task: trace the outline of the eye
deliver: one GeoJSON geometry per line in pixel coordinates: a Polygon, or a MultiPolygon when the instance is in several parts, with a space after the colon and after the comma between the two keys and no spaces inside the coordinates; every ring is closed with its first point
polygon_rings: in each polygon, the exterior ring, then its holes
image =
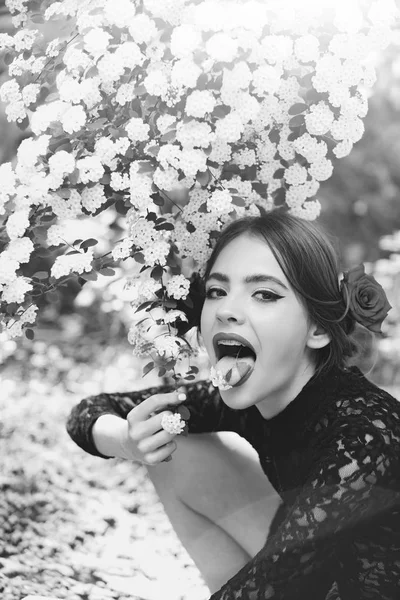
{"type": "Polygon", "coordinates": [[[221,288],[215,287],[211,287],[207,290],[206,291],[206,299],[214,299],[222,296],[225,292],[226,291],[221,288]]]}
{"type": "Polygon", "coordinates": [[[265,302],[274,302],[283,297],[272,292],[265,290],[259,290],[252,295],[254,296],[259,295],[262,297],[258,298],[258,301],[265,302]]]}

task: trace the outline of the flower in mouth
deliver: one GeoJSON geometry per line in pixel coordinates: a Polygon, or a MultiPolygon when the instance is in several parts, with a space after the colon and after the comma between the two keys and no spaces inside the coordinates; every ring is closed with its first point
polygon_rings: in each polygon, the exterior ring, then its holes
{"type": "Polygon", "coordinates": [[[210,376],[212,384],[216,387],[223,391],[231,389],[233,386],[227,383],[224,375],[217,369],[213,366],[212,366],[210,370],[210,376]]]}

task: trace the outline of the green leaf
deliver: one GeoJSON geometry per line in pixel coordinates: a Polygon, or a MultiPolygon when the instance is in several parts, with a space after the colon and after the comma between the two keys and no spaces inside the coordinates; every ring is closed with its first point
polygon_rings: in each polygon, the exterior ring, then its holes
{"type": "Polygon", "coordinates": [[[218,168],[219,167],[219,163],[216,162],[209,159],[207,159],[207,163],[210,167],[214,168],[218,168]]]}
{"type": "Polygon", "coordinates": [[[119,215],[126,216],[127,212],[128,212],[129,208],[125,206],[124,200],[118,199],[115,204],[115,208],[119,215]]]}
{"type": "Polygon", "coordinates": [[[38,248],[36,251],[36,255],[41,258],[46,258],[52,255],[52,252],[47,248],[38,248]]]}
{"type": "Polygon", "coordinates": [[[80,248],[82,249],[86,249],[90,247],[92,247],[98,244],[98,240],[94,239],[95,238],[91,238],[84,241],[80,244],[80,248]]]}
{"type": "Polygon", "coordinates": [[[105,267],[99,270],[99,274],[106,276],[114,276],[116,272],[115,271],[115,270],[109,267],[105,267]]]}
{"type": "Polygon", "coordinates": [[[198,172],[196,178],[202,187],[206,187],[210,182],[212,178],[212,176],[209,170],[207,169],[206,171],[202,172],[198,172]]]}
{"type": "Polygon", "coordinates": [[[139,305],[135,311],[135,313],[142,311],[151,306],[153,307],[157,305],[159,303],[155,301],[147,301],[139,305]]]}
{"type": "Polygon", "coordinates": [[[97,119],[94,121],[86,125],[85,124],[86,129],[91,130],[97,130],[104,126],[108,121],[108,119],[104,117],[97,119]]]}
{"type": "Polygon", "coordinates": [[[175,228],[173,224],[168,222],[166,222],[159,225],[156,225],[155,228],[157,230],[174,230],[175,228]]]}
{"type": "Polygon", "coordinates": [[[273,176],[274,179],[282,179],[284,175],[285,170],[283,169],[285,168],[281,168],[276,171],[275,172],[273,176]]]}
{"type": "Polygon", "coordinates": [[[252,187],[255,192],[264,197],[267,193],[267,185],[263,183],[259,182],[252,182],[252,187]]]}
{"type": "Polygon", "coordinates": [[[30,329],[25,329],[25,332],[24,332],[27,339],[32,340],[34,339],[35,335],[33,330],[29,328],[30,329]]]}
{"type": "Polygon", "coordinates": [[[154,267],[151,272],[151,277],[155,280],[157,281],[161,280],[164,272],[163,266],[158,265],[154,267]]]}
{"type": "Polygon", "coordinates": [[[148,374],[152,369],[153,371],[154,366],[154,362],[149,362],[143,367],[142,374],[143,377],[148,374]]]}
{"type": "Polygon", "coordinates": [[[153,155],[153,156],[157,156],[159,152],[160,148],[159,146],[152,146],[148,148],[147,149],[147,153],[153,155]]]}
{"type": "Polygon", "coordinates": [[[190,381],[195,379],[195,375],[188,375],[184,377],[185,380],[189,380],[190,381]]]}
{"type": "Polygon", "coordinates": [[[190,412],[188,408],[184,405],[180,405],[175,411],[175,412],[180,414],[181,418],[186,421],[187,420],[189,420],[190,416],[190,412]]]}
{"type": "Polygon", "coordinates": [[[153,203],[157,205],[158,206],[163,206],[164,204],[164,199],[157,191],[155,194],[151,194],[151,197],[153,201],[153,203]]]}
{"type": "Polygon", "coordinates": [[[57,195],[60,197],[64,199],[69,199],[71,194],[71,190],[68,188],[59,188],[61,189],[57,190],[57,195]]]}
{"type": "Polygon", "coordinates": [[[166,369],[163,367],[161,367],[158,371],[158,375],[159,377],[163,377],[166,373],[166,369]]]}
{"type": "Polygon", "coordinates": [[[67,251],[66,256],[69,255],[74,255],[79,254],[81,253],[77,250],[73,250],[68,252],[67,251]]]}
{"type": "Polygon", "coordinates": [[[285,189],[281,187],[282,188],[280,188],[272,193],[273,198],[274,196],[275,204],[278,205],[283,205],[285,201],[286,197],[286,193],[285,189]]]}
{"type": "Polygon", "coordinates": [[[141,85],[136,88],[135,88],[134,92],[136,96],[139,96],[144,95],[148,93],[147,90],[144,85],[141,85]]]}
{"type": "Polygon", "coordinates": [[[50,215],[45,215],[41,217],[41,221],[44,222],[49,222],[54,220],[55,218],[56,220],[56,215],[52,214],[50,215]]]}
{"type": "Polygon", "coordinates": [[[294,141],[300,137],[300,133],[299,130],[294,130],[289,134],[287,139],[291,142],[294,141]]]}
{"type": "Polygon", "coordinates": [[[7,52],[4,57],[3,59],[4,63],[8,66],[13,62],[14,58],[14,53],[8,52],[7,52]]]}
{"type": "Polygon", "coordinates": [[[43,102],[49,94],[50,92],[49,88],[45,86],[42,86],[39,92],[38,98],[39,102],[43,102]]]}
{"type": "Polygon", "coordinates": [[[19,129],[23,131],[27,129],[29,125],[29,119],[27,116],[21,121],[17,121],[16,124],[19,129]]]}
{"type": "Polygon", "coordinates": [[[32,279],[34,277],[40,280],[46,279],[49,277],[49,273],[46,271],[37,271],[32,275],[32,279]]]}
{"type": "Polygon", "coordinates": [[[245,206],[245,200],[239,196],[232,196],[232,204],[242,207],[245,206]]]}
{"type": "Polygon", "coordinates": [[[96,272],[92,271],[91,272],[85,273],[80,274],[80,277],[85,280],[88,281],[96,281],[98,278],[98,276],[96,272]]]}
{"type": "Polygon", "coordinates": [[[136,262],[140,264],[144,264],[144,255],[140,252],[138,252],[134,254],[133,257],[136,262]]]}
{"type": "Polygon", "coordinates": [[[307,104],[303,103],[296,103],[288,111],[290,115],[296,115],[300,114],[304,112],[309,108],[307,104]]]}
{"type": "Polygon", "coordinates": [[[138,173],[139,172],[149,172],[154,171],[154,167],[152,162],[149,160],[143,160],[141,161],[136,161],[136,163],[139,167],[138,173]]]}
{"type": "Polygon", "coordinates": [[[18,304],[15,302],[14,302],[7,305],[6,310],[7,314],[12,315],[15,313],[18,307],[18,304]]]}
{"type": "Polygon", "coordinates": [[[175,129],[173,130],[168,132],[162,136],[161,136],[160,140],[163,142],[168,142],[174,140],[176,137],[176,131],[175,129]]]}
{"type": "Polygon", "coordinates": [[[39,14],[34,14],[30,16],[30,21],[33,23],[40,24],[44,24],[45,22],[43,15],[38,13],[39,14]]]}
{"type": "Polygon", "coordinates": [[[74,241],[72,245],[74,246],[79,244],[84,240],[80,239],[78,239],[74,241]]]}
{"type": "Polygon", "coordinates": [[[293,129],[296,128],[300,127],[305,124],[305,120],[304,115],[300,114],[302,115],[297,115],[292,118],[289,122],[289,128],[293,129]]]}
{"type": "Polygon", "coordinates": [[[212,113],[212,116],[218,118],[218,119],[223,118],[228,115],[231,111],[231,109],[225,105],[223,105],[215,107],[212,113]]]}
{"type": "Polygon", "coordinates": [[[311,87],[312,85],[312,79],[314,76],[314,71],[312,71],[299,80],[300,85],[303,87],[311,87]]]}

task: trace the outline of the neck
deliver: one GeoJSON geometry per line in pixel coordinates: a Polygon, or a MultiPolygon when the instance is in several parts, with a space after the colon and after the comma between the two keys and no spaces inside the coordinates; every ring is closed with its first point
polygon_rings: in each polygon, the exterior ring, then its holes
{"type": "Polygon", "coordinates": [[[293,374],[290,378],[285,378],[281,385],[276,388],[269,396],[257,404],[256,405],[263,418],[267,420],[271,419],[284,410],[298,395],[317,370],[314,364],[309,363],[305,365],[303,363],[293,374]]]}

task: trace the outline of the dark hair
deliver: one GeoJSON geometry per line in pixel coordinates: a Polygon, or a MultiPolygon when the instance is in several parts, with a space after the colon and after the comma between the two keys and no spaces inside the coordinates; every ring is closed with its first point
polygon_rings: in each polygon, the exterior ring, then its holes
{"type": "MultiPolygon", "coordinates": [[[[320,226],[276,209],[257,217],[242,217],[229,224],[220,234],[210,257],[207,263],[202,283],[206,281],[219,254],[231,241],[243,234],[252,235],[265,240],[298,298],[306,309],[310,324],[314,323],[324,330],[332,339],[324,348],[313,350],[316,355],[316,374],[329,371],[333,367],[346,367],[346,358],[352,357],[360,351],[360,344],[352,337],[356,322],[350,315],[339,290],[339,282],[340,266],[338,254],[327,232],[320,226]]],[[[199,318],[202,306],[198,306],[196,324],[199,328],[199,318]]]]}

